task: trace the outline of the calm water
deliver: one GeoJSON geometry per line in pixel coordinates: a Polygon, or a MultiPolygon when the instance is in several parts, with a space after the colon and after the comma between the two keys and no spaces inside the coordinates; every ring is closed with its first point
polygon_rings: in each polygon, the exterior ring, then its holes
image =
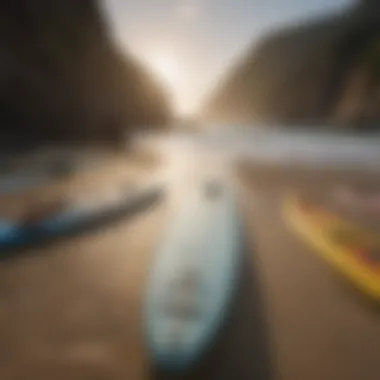
{"type": "Polygon", "coordinates": [[[301,130],[264,130],[260,129],[236,131],[229,129],[225,131],[208,132],[205,136],[199,136],[199,140],[204,147],[228,154],[236,158],[242,158],[250,160],[254,163],[265,162],[286,163],[309,164],[325,166],[362,166],[366,168],[380,168],[380,133],[355,135],[351,134],[324,133],[301,130]]]}
{"type": "MultiPolygon", "coordinates": [[[[190,131],[174,131],[169,134],[154,135],[150,134],[141,134],[137,140],[163,153],[179,151],[206,152],[219,155],[225,159],[241,159],[257,164],[266,163],[307,165],[336,166],[344,168],[353,166],[368,169],[380,170],[380,134],[342,134],[296,129],[272,129],[255,127],[251,129],[227,126],[220,129],[216,128],[194,133],[190,131]]],[[[34,151],[27,155],[7,156],[0,156],[0,195],[28,187],[32,187],[51,180],[57,166],[70,170],[86,170],[104,160],[104,153],[96,150],[51,147],[42,151],[34,151]]]]}

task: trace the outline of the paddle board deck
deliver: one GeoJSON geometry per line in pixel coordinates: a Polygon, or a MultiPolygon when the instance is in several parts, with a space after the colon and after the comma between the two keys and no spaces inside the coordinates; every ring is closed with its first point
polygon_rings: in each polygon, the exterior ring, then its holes
{"type": "Polygon", "coordinates": [[[151,356],[156,366],[169,371],[185,371],[195,364],[212,344],[227,314],[234,290],[237,286],[238,270],[242,248],[241,230],[238,218],[234,194],[230,185],[226,183],[208,183],[184,200],[183,207],[171,223],[158,250],[148,283],[145,313],[146,339],[151,356]]]}

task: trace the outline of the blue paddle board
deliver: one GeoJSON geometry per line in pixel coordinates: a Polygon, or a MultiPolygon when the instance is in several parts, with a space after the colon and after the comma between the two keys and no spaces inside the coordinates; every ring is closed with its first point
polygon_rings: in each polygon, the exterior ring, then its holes
{"type": "Polygon", "coordinates": [[[4,219],[0,220],[0,248],[3,249],[20,247],[24,245],[31,244],[39,241],[44,238],[48,238],[57,234],[66,232],[70,228],[74,228],[83,223],[88,218],[97,210],[92,210],[87,206],[78,205],[77,207],[71,207],[60,211],[53,215],[32,223],[24,223],[21,221],[15,221],[4,219]]]}
{"type": "Polygon", "coordinates": [[[22,234],[21,232],[22,228],[19,224],[11,220],[5,219],[1,219],[0,222],[0,245],[14,245],[18,243],[22,234]]]}
{"type": "Polygon", "coordinates": [[[96,223],[110,216],[123,213],[134,208],[142,207],[160,197],[164,190],[160,184],[156,185],[153,185],[139,189],[133,192],[126,192],[118,196],[114,196],[107,199],[96,200],[72,204],[61,210],[41,220],[29,224],[25,224],[5,219],[0,219],[0,250],[5,249],[18,247],[29,244],[33,244],[42,240],[67,233],[81,228],[92,223],[96,223]]]}
{"type": "Polygon", "coordinates": [[[58,234],[77,228],[89,223],[94,222],[110,215],[126,211],[137,205],[143,204],[148,201],[153,200],[158,197],[163,193],[163,187],[159,184],[154,184],[147,187],[142,187],[139,189],[112,194],[108,197],[101,199],[87,201],[75,204],[67,208],[38,224],[38,230],[47,235],[58,234]]]}
{"type": "Polygon", "coordinates": [[[238,272],[242,249],[241,228],[237,212],[233,190],[227,183],[205,183],[184,202],[183,207],[172,222],[158,250],[148,283],[144,320],[147,343],[154,365],[164,370],[176,372],[187,371],[196,363],[212,344],[227,314],[234,291],[237,286],[238,272]]]}

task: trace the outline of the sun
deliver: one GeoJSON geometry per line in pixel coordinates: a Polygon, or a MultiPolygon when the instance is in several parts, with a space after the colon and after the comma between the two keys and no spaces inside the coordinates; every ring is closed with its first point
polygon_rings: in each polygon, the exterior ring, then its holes
{"type": "Polygon", "coordinates": [[[145,54],[145,62],[152,72],[167,89],[172,102],[174,112],[179,115],[186,115],[192,112],[193,97],[191,91],[189,94],[189,83],[188,79],[189,71],[176,55],[172,54],[172,50],[159,49],[161,50],[150,51],[150,54],[145,54]]]}
{"type": "Polygon", "coordinates": [[[177,59],[173,55],[162,53],[158,53],[151,56],[148,60],[149,64],[151,68],[157,76],[169,86],[173,89],[180,87],[183,79],[179,63],[177,59]]]}

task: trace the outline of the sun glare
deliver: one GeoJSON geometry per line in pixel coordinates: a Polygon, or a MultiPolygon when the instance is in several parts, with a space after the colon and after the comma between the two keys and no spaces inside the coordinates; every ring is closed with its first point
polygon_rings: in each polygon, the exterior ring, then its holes
{"type": "Polygon", "coordinates": [[[163,51],[146,56],[146,62],[153,72],[168,88],[172,95],[172,99],[175,112],[182,115],[191,113],[192,107],[192,103],[189,98],[187,80],[184,69],[175,55],[163,51]]]}
{"type": "Polygon", "coordinates": [[[181,74],[180,66],[177,60],[173,56],[166,54],[156,54],[149,59],[149,63],[152,69],[156,74],[162,80],[169,86],[174,90],[181,85],[182,79],[183,79],[181,74]]]}

